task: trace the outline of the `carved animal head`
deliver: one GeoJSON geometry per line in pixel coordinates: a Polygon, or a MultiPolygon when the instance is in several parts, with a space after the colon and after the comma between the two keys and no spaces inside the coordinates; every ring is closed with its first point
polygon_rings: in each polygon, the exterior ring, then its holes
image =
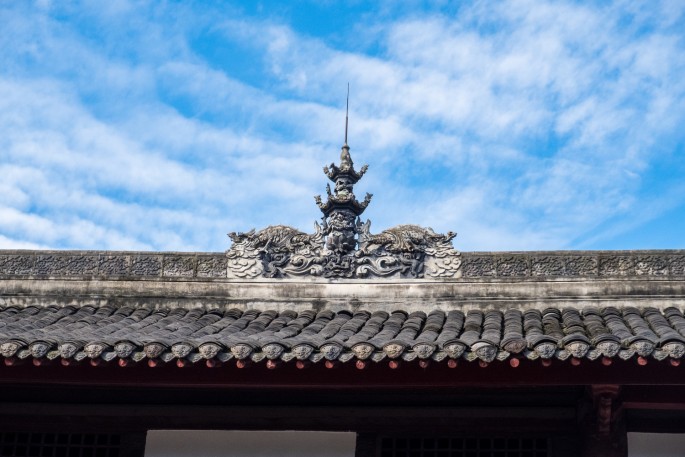
{"type": "Polygon", "coordinates": [[[324,356],[328,360],[336,360],[342,352],[343,347],[338,344],[333,343],[329,343],[321,346],[320,350],[324,356]]]}
{"type": "Polygon", "coordinates": [[[543,342],[535,345],[534,350],[542,359],[548,359],[552,357],[555,353],[557,348],[556,344],[549,342],[543,342]]]}
{"type": "Polygon", "coordinates": [[[304,360],[308,359],[311,355],[314,349],[313,347],[307,344],[300,344],[292,347],[292,352],[298,360],[304,360]]]}
{"type": "Polygon", "coordinates": [[[253,229],[248,232],[242,233],[244,232],[230,232],[228,235],[234,244],[239,244],[244,242],[248,240],[253,237],[255,233],[255,229],[253,229]]]}
{"type": "Polygon", "coordinates": [[[417,355],[421,359],[426,359],[430,357],[434,352],[437,346],[430,344],[420,343],[413,346],[413,350],[417,355]]]}
{"type": "Polygon", "coordinates": [[[405,348],[404,345],[396,343],[390,343],[383,346],[383,350],[389,358],[394,359],[400,357],[404,351],[405,348]]]}
{"type": "Polygon", "coordinates": [[[16,342],[12,341],[0,344],[0,353],[1,354],[5,357],[10,357],[14,355],[20,347],[20,344],[16,342]]]}
{"type": "Polygon", "coordinates": [[[565,347],[571,354],[574,358],[580,358],[584,357],[587,353],[590,347],[587,343],[580,341],[573,341],[573,342],[566,344],[565,347]]]}
{"type": "Polygon", "coordinates": [[[366,343],[358,343],[351,348],[352,351],[359,360],[365,360],[371,356],[375,348],[371,345],[366,343]]]}
{"type": "Polygon", "coordinates": [[[50,347],[49,343],[41,341],[33,342],[29,347],[31,354],[34,358],[40,358],[46,355],[50,347]]]}
{"type": "Polygon", "coordinates": [[[174,355],[178,358],[184,358],[188,356],[191,352],[193,348],[192,344],[184,343],[177,343],[172,346],[171,350],[174,355]]]}
{"type": "Polygon", "coordinates": [[[68,342],[60,345],[59,347],[59,351],[62,358],[67,359],[74,357],[80,347],[73,343],[68,342]]]}
{"type": "Polygon", "coordinates": [[[149,343],[144,346],[144,351],[147,357],[152,359],[158,357],[166,350],[166,346],[159,343],[149,343]]]}
{"type": "Polygon", "coordinates": [[[117,356],[121,358],[125,358],[130,357],[133,352],[137,347],[132,343],[127,341],[123,341],[115,344],[114,351],[116,352],[117,356]]]}
{"type": "Polygon", "coordinates": [[[99,343],[89,343],[84,347],[84,351],[89,358],[93,359],[99,357],[102,353],[107,347],[105,344],[99,343]]]}

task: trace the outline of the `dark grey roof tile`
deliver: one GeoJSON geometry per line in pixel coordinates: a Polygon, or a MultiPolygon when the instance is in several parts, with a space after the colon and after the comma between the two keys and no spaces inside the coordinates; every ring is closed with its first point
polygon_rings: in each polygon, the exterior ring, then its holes
{"type": "Polygon", "coordinates": [[[209,309],[95,306],[76,307],[72,306],[21,307],[7,306],[0,308],[0,354],[5,357],[56,357],[81,359],[131,357],[135,360],[154,358],[165,361],[186,357],[191,362],[216,357],[222,360],[251,357],[255,360],[322,360],[349,359],[349,355],[377,361],[384,357],[414,359],[462,357],[489,362],[508,357],[511,352],[520,356],[550,358],[563,348],[574,357],[614,357],[620,352],[622,358],[653,355],[657,359],[681,357],[685,350],[685,318],[681,310],[631,307],[538,309],[470,310],[465,314],[459,310],[408,313],[404,311],[387,312],[312,310],[303,311],[245,310],[216,307],[209,309]]]}

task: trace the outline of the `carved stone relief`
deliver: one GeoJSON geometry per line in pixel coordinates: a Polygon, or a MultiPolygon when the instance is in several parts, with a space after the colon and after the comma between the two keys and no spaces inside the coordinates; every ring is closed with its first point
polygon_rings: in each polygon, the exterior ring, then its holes
{"type": "Polygon", "coordinates": [[[563,257],[557,256],[545,256],[543,257],[536,257],[532,259],[532,276],[563,276],[565,272],[563,257]]]}
{"type": "Polygon", "coordinates": [[[599,276],[625,276],[634,274],[635,270],[635,263],[634,259],[628,256],[612,256],[608,257],[601,257],[599,264],[599,276]]]}
{"type": "Polygon", "coordinates": [[[223,256],[199,256],[197,260],[197,269],[196,276],[200,278],[219,278],[226,277],[227,271],[227,259],[223,256]]]}
{"type": "Polygon", "coordinates": [[[129,271],[130,258],[128,256],[120,255],[101,255],[98,260],[98,274],[102,276],[123,276],[128,275],[129,271]]]}
{"type": "Polygon", "coordinates": [[[496,275],[495,264],[495,258],[492,256],[483,256],[479,257],[465,257],[463,265],[463,275],[466,277],[492,277],[496,275]]]}
{"type": "Polygon", "coordinates": [[[685,256],[674,256],[670,258],[670,274],[677,276],[685,276],[685,256]]]}
{"type": "Polygon", "coordinates": [[[160,276],[162,269],[161,260],[161,256],[153,255],[139,255],[132,258],[131,267],[131,274],[135,276],[160,276]]]}
{"type": "Polygon", "coordinates": [[[529,269],[528,268],[528,259],[524,256],[511,256],[500,258],[497,263],[497,276],[502,277],[515,277],[528,276],[529,269]]]}
{"type": "Polygon", "coordinates": [[[586,256],[575,256],[573,255],[565,257],[565,273],[569,276],[590,276],[597,275],[598,260],[596,257],[586,256]]]}
{"type": "Polygon", "coordinates": [[[56,274],[66,276],[89,275],[93,275],[97,272],[98,260],[97,256],[91,255],[37,255],[33,269],[33,273],[37,275],[51,276],[56,274]]]}
{"type": "Polygon", "coordinates": [[[179,255],[175,256],[164,256],[163,275],[167,277],[193,277],[195,269],[195,258],[179,255]]]}
{"type": "Polygon", "coordinates": [[[369,234],[369,222],[360,227],[360,248],[350,253],[332,252],[326,248],[322,227],[316,224],[314,234],[307,234],[286,226],[272,226],[260,231],[230,234],[234,244],[227,254],[228,278],[254,278],[260,276],[271,278],[281,278],[301,276],[316,276],[331,278],[399,277],[405,278],[440,277],[457,277],[461,261],[458,253],[450,243],[455,234],[439,235],[429,229],[413,226],[399,226],[376,235],[369,234]]]}
{"type": "Polygon", "coordinates": [[[664,276],[668,274],[668,262],[665,258],[657,256],[640,256],[635,259],[635,272],[637,275],[658,276],[664,276]]]}
{"type": "Polygon", "coordinates": [[[7,275],[27,275],[32,273],[35,260],[35,256],[17,255],[10,255],[8,256],[0,256],[0,274],[7,275]]]}

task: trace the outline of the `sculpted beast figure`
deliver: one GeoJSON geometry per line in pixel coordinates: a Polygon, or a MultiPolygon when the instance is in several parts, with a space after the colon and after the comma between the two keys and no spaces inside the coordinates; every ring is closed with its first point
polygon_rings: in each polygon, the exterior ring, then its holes
{"type": "Polygon", "coordinates": [[[276,226],[270,226],[257,232],[254,229],[246,233],[239,233],[233,232],[228,235],[234,243],[230,250],[239,249],[260,251],[265,252],[267,251],[280,253],[285,252],[296,254],[305,254],[316,253],[320,250],[323,239],[318,229],[314,235],[310,235],[288,226],[278,225],[276,226]]]}
{"type": "Polygon", "coordinates": [[[457,235],[450,231],[445,235],[435,233],[431,228],[425,228],[414,225],[401,225],[382,231],[380,234],[374,235],[369,232],[370,226],[370,221],[361,226],[360,237],[360,250],[362,254],[368,254],[383,251],[394,254],[419,252],[424,253],[433,250],[447,247],[452,249],[451,241],[457,235]]]}
{"type": "Polygon", "coordinates": [[[370,221],[363,224],[359,223],[358,228],[360,235],[359,249],[355,254],[358,266],[356,272],[357,276],[362,277],[372,276],[391,277],[395,276],[421,278],[425,276],[438,277],[455,277],[460,263],[459,253],[454,250],[451,240],[457,235],[449,231],[447,235],[436,234],[431,228],[425,228],[414,225],[401,225],[384,231],[376,235],[370,233],[370,221]]]}
{"type": "Polygon", "coordinates": [[[320,226],[315,224],[316,232],[310,235],[288,226],[270,226],[258,232],[254,230],[244,233],[233,232],[228,235],[234,243],[226,254],[228,259],[228,278],[253,278],[262,274],[272,277],[282,276],[289,263],[294,262],[300,265],[313,262],[303,262],[307,259],[313,259],[320,256],[323,246],[323,237],[320,226]]]}

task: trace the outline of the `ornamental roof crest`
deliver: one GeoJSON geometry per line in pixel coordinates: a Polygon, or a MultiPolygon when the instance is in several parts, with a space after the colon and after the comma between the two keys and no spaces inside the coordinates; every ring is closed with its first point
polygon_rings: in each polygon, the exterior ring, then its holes
{"type": "Polygon", "coordinates": [[[315,223],[315,230],[312,235],[287,226],[270,226],[259,231],[252,230],[246,233],[229,233],[233,244],[227,252],[228,278],[245,279],[261,277],[272,278],[312,277],[333,278],[452,278],[460,276],[461,256],[453,247],[452,239],[457,235],[449,231],[446,235],[436,233],[430,228],[425,228],[415,225],[401,225],[373,235],[370,231],[371,221],[362,222],[360,216],[371,202],[372,194],[367,193],[362,202],[358,201],[354,193],[354,185],[361,179],[368,169],[366,164],[356,171],[347,142],[348,116],[346,114],[345,141],[341,149],[339,166],[333,163],[323,168],[324,173],[334,184],[334,188],[326,184],[326,202],[319,196],[314,197],[317,205],[323,214],[321,224],[315,223]]]}

